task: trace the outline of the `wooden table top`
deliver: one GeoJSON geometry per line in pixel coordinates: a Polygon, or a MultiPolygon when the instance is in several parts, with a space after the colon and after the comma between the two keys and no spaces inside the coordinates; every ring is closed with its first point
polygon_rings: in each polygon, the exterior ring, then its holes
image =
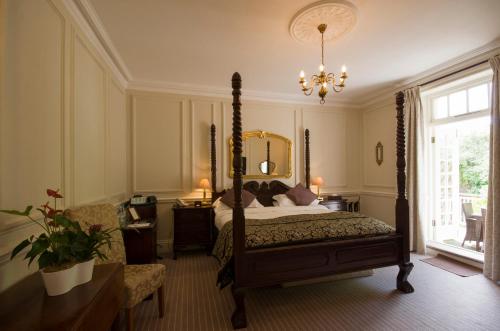
{"type": "Polygon", "coordinates": [[[100,321],[96,324],[97,319],[102,318],[102,325],[111,325],[114,316],[105,316],[120,310],[123,300],[123,265],[119,263],[109,263],[95,266],[92,281],[74,288],[66,294],[52,297],[47,295],[39,272],[34,273],[17,283],[0,294],[0,330],[68,330],[85,329],[91,325],[100,325],[100,321]],[[109,313],[104,311],[96,316],[96,310],[102,309],[103,303],[109,307],[109,313]]]}

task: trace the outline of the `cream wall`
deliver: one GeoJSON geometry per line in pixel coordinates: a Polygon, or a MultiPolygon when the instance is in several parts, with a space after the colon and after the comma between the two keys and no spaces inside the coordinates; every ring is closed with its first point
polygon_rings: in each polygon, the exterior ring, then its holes
{"type": "MultiPolygon", "coordinates": [[[[229,149],[227,144],[232,128],[232,108],[230,99],[133,90],[128,93],[132,122],[132,184],[134,193],[155,194],[160,198],[159,213],[160,217],[159,234],[159,241],[167,250],[172,240],[172,219],[171,208],[176,198],[200,198],[202,193],[197,187],[201,178],[210,178],[210,124],[215,123],[217,130],[217,189],[232,187],[232,180],[229,176],[229,149]]],[[[361,183],[360,176],[361,165],[360,146],[361,129],[359,111],[354,108],[308,105],[247,100],[243,89],[242,105],[243,129],[247,131],[254,130],[264,130],[279,134],[292,140],[292,177],[280,179],[291,186],[304,181],[303,142],[304,129],[309,127],[311,134],[311,176],[322,176],[325,180],[324,192],[359,192],[361,183]]]]}
{"type": "Polygon", "coordinates": [[[361,192],[361,212],[367,215],[375,217],[385,221],[390,224],[395,225],[396,170],[396,112],[395,99],[392,94],[378,102],[370,105],[363,106],[361,117],[362,133],[362,164],[361,175],[362,179],[361,192]],[[383,146],[383,161],[381,165],[377,165],[375,157],[375,148],[378,142],[381,142],[383,146]]]}
{"type": "MultiPolygon", "coordinates": [[[[46,202],[45,188],[59,188],[65,196],[65,207],[103,201],[119,202],[129,195],[129,185],[127,179],[129,120],[127,115],[125,90],[101,56],[74,22],[60,0],[3,0],[1,10],[1,35],[3,39],[1,51],[1,66],[0,151],[0,209],[20,209],[29,204],[38,205],[46,202]]],[[[21,257],[9,262],[9,255],[14,245],[38,229],[23,220],[0,214],[0,291],[25,275],[38,269],[34,263],[29,270],[21,257]]]]}

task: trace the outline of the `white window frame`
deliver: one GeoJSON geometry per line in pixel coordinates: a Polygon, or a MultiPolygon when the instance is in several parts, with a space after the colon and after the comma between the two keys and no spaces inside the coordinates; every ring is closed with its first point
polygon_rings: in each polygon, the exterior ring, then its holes
{"type": "Polygon", "coordinates": [[[430,92],[425,94],[425,102],[428,113],[428,117],[430,120],[430,125],[432,126],[470,119],[486,116],[489,114],[491,107],[491,85],[492,76],[489,75],[472,80],[463,83],[434,93],[430,92]],[[469,112],[469,106],[468,89],[482,85],[487,83],[488,97],[488,107],[477,111],[469,112]],[[450,111],[449,96],[454,93],[466,90],[466,100],[467,104],[466,109],[466,113],[450,116],[449,113],[450,111]],[[447,96],[447,110],[448,116],[440,119],[434,119],[433,104],[433,100],[444,96],[447,96]]]}
{"type": "MultiPolygon", "coordinates": [[[[433,150],[431,140],[436,126],[472,119],[490,116],[491,102],[491,95],[492,91],[491,86],[493,73],[489,69],[474,73],[471,73],[466,76],[459,77],[455,80],[451,81],[422,90],[421,94],[421,98],[424,114],[425,127],[424,132],[425,145],[424,152],[426,173],[429,174],[426,185],[430,189],[435,180],[434,175],[434,171],[432,171],[433,150]],[[439,119],[433,119],[434,112],[432,108],[434,99],[452,94],[464,90],[466,90],[486,83],[488,86],[488,108],[481,110],[469,112],[469,106],[468,93],[466,94],[467,106],[467,112],[463,114],[449,116],[439,119]]],[[[433,226],[429,225],[434,217],[432,213],[435,201],[435,193],[432,189],[429,193],[429,198],[426,203],[426,215],[431,218],[426,226],[427,230],[427,240],[426,245],[430,246],[437,245],[444,247],[449,245],[436,242],[433,239],[433,226]]],[[[450,246],[449,251],[464,251],[463,255],[472,254],[467,250],[450,246]]],[[[477,253],[478,258],[483,259],[483,254],[477,253]]],[[[449,115],[449,97],[448,99],[447,111],[449,115]]]]}

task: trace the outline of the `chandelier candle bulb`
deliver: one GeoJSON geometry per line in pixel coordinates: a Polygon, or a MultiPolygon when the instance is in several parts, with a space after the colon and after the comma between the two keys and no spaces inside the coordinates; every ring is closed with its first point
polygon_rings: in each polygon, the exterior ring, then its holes
{"type": "Polygon", "coordinates": [[[303,70],[301,70],[300,73],[300,78],[304,78],[305,76],[305,74],[303,70]]]}
{"type": "Polygon", "coordinates": [[[323,64],[320,64],[319,67],[320,72],[324,72],[325,67],[324,66],[323,64]]]}

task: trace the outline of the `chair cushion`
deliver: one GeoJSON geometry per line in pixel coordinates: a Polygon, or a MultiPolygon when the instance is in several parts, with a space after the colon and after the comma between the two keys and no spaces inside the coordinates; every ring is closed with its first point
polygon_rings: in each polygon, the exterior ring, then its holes
{"type": "Polygon", "coordinates": [[[161,286],[164,284],[166,276],[166,269],[164,264],[147,264],[143,265],[124,265],[124,279],[126,296],[125,303],[126,308],[130,308],[134,306],[156,291],[161,286]]]}

